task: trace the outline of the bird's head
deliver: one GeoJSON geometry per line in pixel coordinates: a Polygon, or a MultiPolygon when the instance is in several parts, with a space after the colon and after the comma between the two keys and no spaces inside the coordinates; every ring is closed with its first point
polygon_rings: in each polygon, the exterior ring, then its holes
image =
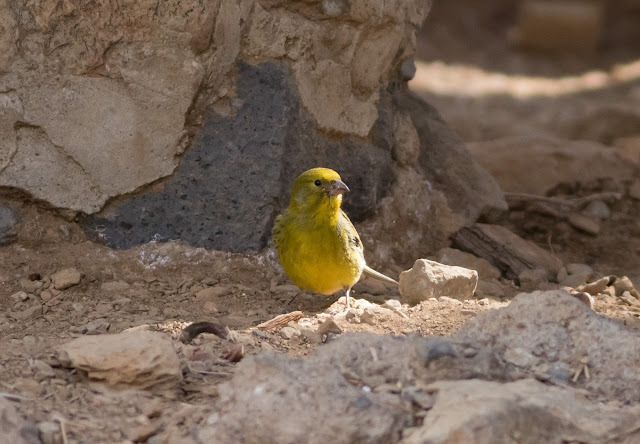
{"type": "Polygon", "coordinates": [[[290,206],[306,211],[316,211],[324,209],[337,212],[342,202],[342,194],[349,191],[347,185],[342,182],[340,175],[333,170],[326,168],[313,168],[302,173],[296,180],[293,185],[291,195],[290,206]]]}

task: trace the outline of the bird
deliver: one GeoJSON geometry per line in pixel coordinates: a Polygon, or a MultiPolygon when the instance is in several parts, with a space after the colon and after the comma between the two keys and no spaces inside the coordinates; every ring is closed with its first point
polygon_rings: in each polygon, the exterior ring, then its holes
{"type": "Polygon", "coordinates": [[[272,232],[274,242],[280,262],[287,275],[295,285],[306,291],[330,295],[342,290],[346,291],[346,308],[350,307],[350,290],[359,280],[363,272],[373,277],[391,284],[398,284],[395,280],[369,267],[366,263],[362,242],[355,228],[349,218],[341,208],[343,194],[350,191],[337,172],[331,169],[319,167],[310,169],[299,175],[293,184],[288,207],[276,218],[272,232]]]}

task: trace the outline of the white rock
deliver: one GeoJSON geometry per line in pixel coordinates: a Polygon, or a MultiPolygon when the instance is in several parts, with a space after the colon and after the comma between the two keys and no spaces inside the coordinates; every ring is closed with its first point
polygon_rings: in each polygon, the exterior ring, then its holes
{"type": "Polygon", "coordinates": [[[411,269],[400,274],[399,287],[400,293],[404,301],[415,304],[433,297],[446,296],[460,300],[471,299],[477,286],[478,278],[477,271],[455,266],[450,266],[424,259],[418,259],[411,269]]]}
{"type": "Polygon", "coordinates": [[[72,366],[86,372],[91,381],[102,383],[114,388],[131,389],[148,389],[163,385],[174,385],[181,379],[181,374],[178,357],[169,338],[165,334],[143,330],[139,331],[108,335],[84,336],[63,345],[60,349],[69,356],[72,366]]]}

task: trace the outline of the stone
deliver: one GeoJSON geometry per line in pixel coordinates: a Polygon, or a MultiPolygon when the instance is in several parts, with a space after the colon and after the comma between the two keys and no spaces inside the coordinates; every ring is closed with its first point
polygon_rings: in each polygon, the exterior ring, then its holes
{"type": "Polygon", "coordinates": [[[372,325],[376,325],[378,322],[377,318],[374,312],[370,309],[365,309],[363,313],[360,315],[360,319],[361,323],[372,325]]]}
{"type": "Polygon", "coordinates": [[[206,301],[202,306],[202,308],[205,312],[214,313],[218,312],[218,308],[216,303],[213,301],[206,301]]]}
{"type": "Polygon", "coordinates": [[[41,422],[37,424],[37,428],[42,444],[63,444],[62,436],[59,424],[54,422],[41,422]]]}
{"type": "Polygon", "coordinates": [[[105,282],[101,284],[100,289],[104,291],[111,292],[122,292],[126,291],[130,288],[130,284],[124,281],[108,281],[110,282],[105,282]]]}
{"type": "Polygon", "coordinates": [[[547,271],[543,269],[528,269],[522,271],[518,276],[519,281],[521,289],[525,291],[532,291],[539,288],[543,284],[548,282],[547,277],[547,271]]]}
{"type": "Polygon", "coordinates": [[[571,275],[580,274],[586,276],[587,280],[591,278],[593,274],[593,269],[589,265],[577,263],[570,263],[565,266],[567,273],[571,275]]]}
{"type": "Polygon", "coordinates": [[[0,430],[2,430],[2,439],[6,442],[10,442],[14,444],[40,444],[41,442],[38,434],[38,430],[34,424],[25,420],[16,410],[10,401],[0,396],[0,430]]]}
{"type": "Polygon", "coordinates": [[[389,299],[387,300],[386,300],[382,306],[382,307],[390,309],[396,311],[401,309],[402,308],[402,304],[398,300],[394,299],[389,299]]]}
{"type": "Polygon", "coordinates": [[[318,333],[322,335],[331,333],[335,334],[339,334],[342,333],[342,329],[337,325],[333,319],[328,319],[322,323],[319,327],[317,331],[318,333]]]}
{"type": "Polygon", "coordinates": [[[600,200],[593,200],[582,210],[582,214],[588,217],[600,219],[608,219],[611,215],[611,210],[609,206],[604,202],[600,200]]]}
{"type": "Polygon", "coordinates": [[[570,225],[579,230],[591,235],[596,235],[600,233],[601,227],[600,222],[596,219],[577,213],[570,213],[567,220],[570,225]]]}
{"type": "Polygon", "coordinates": [[[12,299],[17,302],[23,302],[29,299],[29,297],[27,293],[23,291],[18,291],[10,296],[11,298],[12,299]]]}
{"type": "Polygon", "coordinates": [[[624,291],[618,298],[625,303],[630,306],[639,304],[638,300],[632,296],[631,295],[629,291],[624,291]]]}
{"type": "Polygon", "coordinates": [[[17,212],[11,207],[7,205],[0,205],[0,246],[4,246],[9,245],[14,242],[17,236],[20,225],[20,218],[17,212]]]}
{"type": "Polygon", "coordinates": [[[418,259],[410,270],[401,273],[399,283],[400,294],[405,302],[415,304],[433,297],[445,295],[460,300],[471,299],[476,288],[478,280],[478,275],[476,271],[460,267],[444,265],[425,259],[418,259]]]}
{"type": "Polygon", "coordinates": [[[289,340],[293,338],[294,337],[300,336],[301,332],[297,329],[289,326],[284,326],[280,331],[280,336],[284,339],[289,340]]]}
{"type": "Polygon", "coordinates": [[[559,258],[534,244],[523,239],[506,228],[498,225],[482,224],[475,225],[461,229],[453,239],[453,246],[483,258],[498,268],[507,279],[515,279],[524,269],[543,269],[547,271],[547,278],[553,281],[562,266],[562,262],[559,258]]]}
{"type": "Polygon", "coordinates": [[[53,287],[57,290],[64,290],[79,284],[81,280],[81,273],[75,268],[67,268],[59,271],[55,273],[51,276],[53,287]]]}
{"type": "MultiPolygon", "coordinates": [[[[608,177],[620,182],[634,177],[634,169],[632,164],[620,154],[619,150],[596,142],[585,140],[576,141],[536,135],[508,137],[495,140],[471,143],[467,144],[469,150],[476,160],[490,172],[504,191],[534,194],[544,196],[560,183],[587,183],[601,178],[608,177]],[[530,166],[536,164],[536,169],[530,166]],[[544,171],[544,175],[538,173],[544,171]]],[[[580,138],[588,139],[581,134],[580,138]]]]}
{"type": "Polygon", "coordinates": [[[439,250],[435,255],[435,260],[443,264],[448,265],[460,266],[466,268],[476,270],[480,280],[498,279],[501,275],[499,270],[484,259],[477,257],[472,254],[459,250],[447,247],[439,250]]]}
{"type": "Polygon", "coordinates": [[[497,382],[472,379],[467,381],[439,381],[426,387],[427,391],[435,394],[434,402],[422,425],[402,442],[408,444],[458,442],[473,442],[485,444],[500,442],[512,442],[514,436],[523,437],[523,442],[557,442],[559,436],[571,436],[582,442],[600,442],[616,434],[623,423],[636,415],[637,408],[625,409],[608,405],[588,402],[577,390],[546,385],[530,378],[503,384],[497,382]],[[596,417],[603,421],[592,421],[596,417]],[[535,421],[529,420],[535,415],[535,421]]]}
{"type": "Polygon", "coordinates": [[[13,312],[9,313],[9,316],[17,320],[25,321],[26,320],[35,319],[43,315],[43,305],[37,304],[18,312],[13,312]]]}
{"type": "Polygon", "coordinates": [[[536,364],[537,360],[532,354],[525,350],[521,348],[516,347],[508,349],[504,354],[505,361],[516,366],[524,368],[530,368],[536,364]]]}
{"type": "Polygon", "coordinates": [[[422,359],[424,365],[427,365],[431,362],[446,357],[457,357],[457,354],[447,339],[435,338],[437,339],[432,339],[425,343],[417,352],[422,359]]]}
{"type": "Polygon", "coordinates": [[[196,299],[200,301],[217,301],[221,297],[231,293],[232,289],[230,287],[222,286],[215,286],[213,287],[209,287],[196,292],[196,299]]]}
{"type": "Polygon", "coordinates": [[[239,99],[232,115],[222,115],[212,109],[208,110],[190,148],[186,151],[173,175],[163,181],[161,186],[112,204],[99,214],[81,219],[88,237],[106,242],[110,247],[127,248],[152,240],[162,241],[179,239],[192,245],[231,251],[256,251],[264,247],[269,238],[273,218],[285,203],[292,182],[304,169],[319,165],[336,168],[353,192],[346,200],[345,208],[355,221],[373,213],[376,203],[390,186],[392,177],[388,164],[389,152],[357,137],[346,136],[338,141],[320,132],[302,110],[288,70],[281,62],[267,62],[253,66],[239,62],[237,88],[239,99]]]}
{"type": "Polygon", "coordinates": [[[85,372],[90,381],[119,389],[148,389],[174,387],[181,379],[181,372],[178,357],[169,338],[160,332],[140,331],[106,335],[83,336],[61,346],[61,350],[68,355],[71,366],[85,372]]]}
{"type": "Polygon", "coordinates": [[[489,280],[479,280],[475,291],[476,296],[482,300],[485,298],[495,298],[499,299],[505,296],[505,289],[503,284],[499,280],[495,279],[489,280]]]}
{"type": "Polygon", "coordinates": [[[632,199],[639,200],[640,200],[640,180],[635,180],[629,187],[629,195],[632,199]]]}
{"type": "Polygon", "coordinates": [[[606,289],[608,285],[610,280],[609,276],[606,276],[599,279],[594,282],[582,285],[577,289],[590,294],[591,295],[596,295],[602,292],[606,289]]]}
{"type": "Polygon", "coordinates": [[[636,297],[640,297],[640,293],[636,290],[632,282],[627,276],[623,276],[623,277],[614,279],[613,286],[616,292],[616,295],[620,295],[625,291],[629,291],[631,295],[636,297]]]}

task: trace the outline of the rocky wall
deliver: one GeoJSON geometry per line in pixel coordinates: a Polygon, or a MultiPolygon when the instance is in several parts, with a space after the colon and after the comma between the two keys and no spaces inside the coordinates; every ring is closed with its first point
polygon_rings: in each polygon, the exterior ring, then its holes
{"type": "Polygon", "coordinates": [[[399,200],[411,200],[423,217],[407,217],[405,224],[423,223],[414,238],[423,249],[433,247],[462,225],[506,208],[501,192],[491,177],[473,162],[458,139],[435,112],[406,91],[406,82],[411,76],[415,36],[430,7],[430,0],[359,0],[289,1],[267,0],[213,1],[179,0],[157,1],[0,0],[0,177],[0,190],[17,190],[47,208],[71,210],[90,238],[120,249],[149,241],[177,239],[195,245],[234,251],[255,251],[266,245],[274,216],[287,204],[289,187],[297,175],[306,168],[321,165],[337,169],[352,189],[345,207],[356,221],[378,215],[371,227],[389,230],[380,202],[386,195],[389,209],[399,200]],[[426,226],[424,217],[435,218],[434,209],[445,218],[426,226]]]}

